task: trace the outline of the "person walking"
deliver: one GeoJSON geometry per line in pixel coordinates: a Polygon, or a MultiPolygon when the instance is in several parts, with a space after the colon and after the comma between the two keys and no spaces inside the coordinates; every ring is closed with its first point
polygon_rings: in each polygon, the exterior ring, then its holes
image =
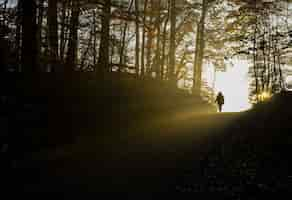
{"type": "Polygon", "coordinates": [[[222,93],[223,92],[219,92],[216,98],[215,103],[217,103],[219,112],[222,112],[222,107],[224,103],[224,97],[222,93]]]}

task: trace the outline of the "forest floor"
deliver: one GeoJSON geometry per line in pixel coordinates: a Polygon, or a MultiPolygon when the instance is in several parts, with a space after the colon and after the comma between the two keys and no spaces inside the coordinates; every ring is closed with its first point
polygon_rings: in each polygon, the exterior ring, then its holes
{"type": "MultiPolygon", "coordinates": [[[[30,99],[16,109],[13,103],[14,112],[9,112],[7,120],[2,113],[1,122],[4,128],[8,119],[8,128],[18,134],[2,138],[8,138],[7,168],[1,169],[6,181],[7,191],[15,191],[11,194],[42,198],[44,194],[69,198],[88,198],[94,196],[101,198],[101,195],[124,197],[131,199],[145,199],[168,198],[183,199],[197,197],[201,199],[211,198],[222,199],[262,199],[291,193],[292,179],[290,151],[292,141],[291,128],[291,94],[287,93],[279,95],[268,102],[252,110],[240,113],[215,113],[211,106],[196,98],[186,98],[180,99],[182,94],[174,94],[151,91],[146,95],[147,87],[136,84],[138,89],[133,93],[118,93],[116,86],[104,89],[101,96],[101,87],[97,90],[99,94],[94,96],[91,88],[77,98],[76,93],[68,93],[68,89],[57,92],[53,86],[54,98],[39,98],[38,103],[31,103],[36,97],[30,99]],[[39,112],[27,112],[32,107],[39,112]],[[116,103],[122,101],[129,103],[125,104],[116,103]],[[142,90],[144,94],[137,94],[142,90]]],[[[119,91],[128,91],[129,87],[121,88],[119,83],[119,91]]],[[[131,86],[131,91],[136,90],[131,86]]]]}

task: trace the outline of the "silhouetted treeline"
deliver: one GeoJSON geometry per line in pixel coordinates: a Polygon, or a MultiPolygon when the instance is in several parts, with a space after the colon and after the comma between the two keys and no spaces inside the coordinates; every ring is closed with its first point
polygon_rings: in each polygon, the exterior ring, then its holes
{"type": "Polygon", "coordinates": [[[63,72],[67,74],[74,72],[92,72],[97,75],[114,72],[120,74],[128,73],[133,74],[138,78],[150,77],[160,80],[170,81],[175,84],[183,82],[185,87],[196,92],[208,91],[212,94],[212,90],[203,76],[204,68],[211,67],[216,71],[225,70],[228,64],[234,57],[251,60],[251,93],[250,101],[258,101],[257,96],[264,91],[272,93],[278,92],[283,86],[283,81],[287,67],[290,63],[288,58],[291,47],[290,2],[285,0],[275,2],[259,0],[252,7],[249,0],[236,1],[232,0],[156,0],[92,0],[88,1],[66,0],[0,0],[1,57],[2,71],[31,72],[63,72]]]}

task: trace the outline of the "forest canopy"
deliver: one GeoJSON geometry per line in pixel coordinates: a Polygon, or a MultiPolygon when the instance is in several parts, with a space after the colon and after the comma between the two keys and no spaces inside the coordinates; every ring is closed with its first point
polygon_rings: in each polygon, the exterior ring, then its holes
{"type": "Polygon", "coordinates": [[[102,77],[105,73],[130,74],[140,79],[149,77],[176,85],[180,81],[184,82],[184,87],[195,92],[207,94],[211,99],[214,95],[214,91],[206,82],[202,75],[207,67],[212,67],[215,71],[225,71],[231,60],[238,59],[244,59],[249,61],[250,80],[250,102],[259,102],[258,96],[264,92],[273,94],[279,92],[284,86],[285,76],[291,72],[292,33],[291,16],[292,1],[286,0],[163,0],[0,0],[0,22],[1,72],[23,72],[32,73],[45,72],[69,74],[75,72],[89,72],[102,77]]]}

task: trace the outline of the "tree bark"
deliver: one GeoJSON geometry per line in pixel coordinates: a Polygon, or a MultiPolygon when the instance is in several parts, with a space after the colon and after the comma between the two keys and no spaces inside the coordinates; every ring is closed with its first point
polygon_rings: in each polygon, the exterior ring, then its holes
{"type": "Polygon", "coordinates": [[[36,60],[37,52],[37,43],[33,41],[37,41],[37,34],[36,13],[36,4],[35,0],[21,0],[22,15],[22,42],[21,55],[22,71],[30,73],[38,72],[39,71],[36,60]]]}
{"type": "MultiPolygon", "coordinates": [[[[149,19],[149,23],[147,24],[148,28],[147,33],[147,39],[146,50],[147,48],[146,57],[146,72],[147,76],[151,76],[152,71],[153,71],[151,67],[152,67],[151,62],[152,64],[151,54],[152,56],[153,48],[154,32],[153,23],[153,19],[154,19],[152,14],[150,14],[149,19]]],[[[151,10],[154,10],[154,0],[151,0],[150,3],[151,10]]]]}
{"type": "Polygon", "coordinates": [[[145,73],[145,44],[146,28],[146,16],[148,4],[148,0],[146,0],[144,1],[143,18],[143,30],[142,39],[141,56],[141,77],[144,77],[145,73]]]}
{"type": "Polygon", "coordinates": [[[64,63],[65,51],[66,41],[67,41],[65,37],[66,33],[66,28],[67,18],[66,11],[68,2],[67,0],[63,0],[62,3],[62,8],[61,19],[61,23],[60,40],[60,47],[59,47],[60,49],[59,54],[60,60],[63,64],[64,63]]]}
{"type": "Polygon", "coordinates": [[[161,78],[161,59],[161,25],[160,19],[161,5],[161,0],[158,0],[157,3],[157,9],[156,7],[155,12],[157,12],[156,17],[155,27],[157,31],[156,38],[156,49],[154,67],[157,80],[161,78]]]}
{"type": "Polygon", "coordinates": [[[157,37],[156,50],[155,69],[156,73],[156,77],[157,79],[161,79],[161,47],[160,49],[161,44],[159,43],[161,43],[161,39],[160,34],[161,34],[160,23],[157,27],[157,37]]]}
{"type": "Polygon", "coordinates": [[[256,51],[257,47],[257,28],[258,30],[257,23],[257,16],[256,18],[255,27],[253,35],[253,41],[254,39],[253,44],[253,68],[255,79],[255,87],[256,101],[260,100],[258,98],[258,81],[257,64],[257,49],[256,51]]]}
{"type": "Polygon", "coordinates": [[[135,56],[135,71],[137,78],[139,75],[140,63],[139,59],[140,53],[140,36],[139,19],[139,0],[135,0],[135,10],[136,14],[135,12],[136,17],[135,21],[136,35],[136,39],[135,56]]]}
{"type": "MultiPolygon", "coordinates": [[[[153,35],[152,30],[153,32],[152,28],[150,28],[148,29],[147,38],[147,42],[146,46],[147,50],[146,55],[146,74],[149,75],[150,75],[151,71],[151,55],[152,51],[151,47],[152,49],[153,39],[153,35]]],[[[152,21],[152,19],[149,20],[152,21]]]]}
{"type": "Polygon", "coordinates": [[[103,9],[101,19],[102,23],[101,34],[100,43],[99,54],[98,63],[98,67],[96,67],[97,70],[95,71],[99,71],[102,75],[103,74],[108,71],[109,71],[109,49],[110,29],[110,25],[111,5],[111,0],[107,0],[104,2],[103,9]]]}
{"type": "Polygon", "coordinates": [[[169,13],[170,15],[169,4],[168,6],[168,13],[167,18],[164,23],[163,30],[162,47],[162,52],[161,65],[160,69],[161,67],[161,75],[160,73],[161,79],[164,79],[165,64],[166,62],[166,46],[167,34],[168,36],[167,31],[167,27],[169,20],[169,13]]]}
{"type": "Polygon", "coordinates": [[[16,42],[16,56],[17,68],[17,72],[20,72],[21,70],[21,45],[22,47],[21,42],[21,28],[22,24],[21,7],[21,1],[19,1],[17,5],[17,9],[16,26],[16,37],[15,35],[16,39],[15,38],[16,42]]]}
{"type": "Polygon", "coordinates": [[[175,57],[176,49],[175,51],[176,35],[176,8],[175,10],[176,4],[176,0],[170,0],[170,42],[169,59],[169,72],[168,70],[169,75],[168,76],[170,81],[174,83],[175,81],[175,57]]]}
{"type": "MultiPolygon", "coordinates": [[[[37,28],[37,65],[40,66],[41,66],[42,62],[42,28],[44,12],[44,0],[40,0],[38,1],[38,5],[37,28]]],[[[44,69],[39,69],[42,71],[44,71],[44,69]]]]}
{"type": "Polygon", "coordinates": [[[72,8],[70,24],[70,32],[68,48],[67,56],[66,61],[66,71],[69,73],[73,72],[76,67],[77,61],[78,43],[77,45],[78,38],[78,34],[79,16],[79,11],[80,13],[79,6],[79,2],[77,1],[72,1],[72,8]]]}
{"type": "Polygon", "coordinates": [[[96,52],[97,54],[96,50],[97,38],[96,23],[96,12],[94,9],[93,14],[93,35],[94,33],[93,38],[93,65],[95,68],[96,64],[96,59],[97,61],[96,56],[97,58],[96,52]]]}
{"type": "MultiPolygon", "coordinates": [[[[48,28],[49,30],[48,35],[49,47],[50,63],[51,67],[51,71],[55,71],[57,66],[58,60],[58,30],[57,11],[57,0],[48,0],[48,28]]],[[[75,33],[74,36],[75,38],[75,33]]]]}
{"type": "MultiPolygon", "coordinates": [[[[120,56],[119,65],[119,69],[118,70],[120,74],[121,70],[125,63],[124,60],[124,53],[125,47],[126,37],[128,26],[128,22],[126,21],[125,20],[124,25],[122,32],[122,39],[121,43],[120,56]]],[[[130,3],[129,8],[128,6],[128,11],[129,13],[132,8],[134,1],[135,0],[131,0],[130,3]]]]}
{"type": "Polygon", "coordinates": [[[205,36],[204,38],[205,30],[205,21],[207,9],[207,0],[203,0],[202,5],[202,11],[200,20],[198,25],[197,26],[196,46],[195,53],[194,67],[193,78],[193,92],[200,92],[202,84],[202,70],[204,57],[205,41],[205,36]]]}

